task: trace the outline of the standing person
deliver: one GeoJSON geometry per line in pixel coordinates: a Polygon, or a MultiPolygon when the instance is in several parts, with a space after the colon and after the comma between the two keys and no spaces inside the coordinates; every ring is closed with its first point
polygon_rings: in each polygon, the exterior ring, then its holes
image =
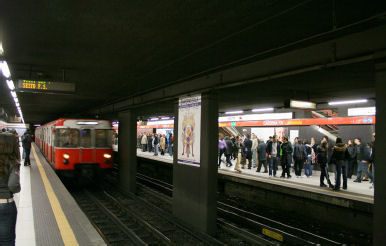
{"type": "Polygon", "coordinates": [[[160,143],[161,155],[164,155],[165,153],[166,144],[166,140],[165,135],[159,135],[161,136],[160,139],[160,143]]]}
{"type": "Polygon", "coordinates": [[[172,133],[169,133],[169,140],[168,151],[170,156],[173,156],[173,152],[174,138],[172,133]]]}
{"type": "Polygon", "coordinates": [[[149,134],[147,138],[147,150],[148,152],[152,152],[153,151],[152,147],[153,139],[153,134],[149,134]]]}
{"type": "Polygon", "coordinates": [[[353,140],[348,140],[348,145],[347,149],[349,154],[349,157],[347,165],[347,178],[350,179],[351,179],[354,172],[354,168],[357,164],[357,149],[353,140]]]}
{"type": "Polygon", "coordinates": [[[236,142],[236,138],[232,136],[230,140],[232,141],[233,146],[233,150],[232,157],[233,155],[233,160],[236,160],[238,155],[238,151],[236,147],[235,148],[236,142]]]}
{"type": "Polygon", "coordinates": [[[226,160],[226,165],[227,167],[231,167],[232,165],[231,161],[231,157],[233,152],[233,143],[229,138],[229,136],[226,136],[225,138],[226,148],[225,152],[226,160]]]}
{"type": "Polygon", "coordinates": [[[355,143],[358,147],[358,154],[357,152],[358,160],[358,171],[356,180],[353,181],[356,182],[360,183],[361,181],[362,172],[364,172],[373,182],[373,177],[370,172],[369,174],[368,168],[368,164],[370,160],[370,154],[365,144],[363,143],[361,143],[361,139],[357,138],[355,139],[355,143]]]}
{"type": "Polygon", "coordinates": [[[272,141],[268,141],[267,148],[269,169],[269,176],[272,176],[276,177],[276,175],[278,159],[280,157],[281,143],[281,142],[277,140],[277,136],[275,134],[272,139],[272,141]]]}
{"type": "Polygon", "coordinates": [[[218,140],[218,167],[220,167],[222,160],[221,158],[224,153],[225,155],[226,147],[226,143],[224,139],[225,138],[222,138],[218,140]]]}
{"type": "Polygon", "coordinates": [[[375,133],[373,133],[373,137],[371,147],[372,147],[371,149],[370,162],[372,165],[372,174],[373,178],[372,185],[369,187],[370,189],[374,188],[375,176],[375,133]]]}
{"type": "Polygon", "coordinates": [[[18,146],[14,135],[3,132],[0,135],[0,245],[10,246],[15,244],[15,240],[16,236],[15,232],[17,215],[17,209],[13,197],[14,194],[20,192],[19,173],[20,164],[18,160],[19,156],[18,146]]]}
{"type": "Polygon", "coordinates": [[[290,171],[290,167],[292,160],[292,151],[293,151],[291,143],[289,142],[287,137],[285,135],[283,138],[283,143],[281,146],[282,154],[281,163],[282,169],[282,173],[281,178],[285,178],[285,174],[287,174],[287,178],[291,178],[290,171]]]}
{"type": "Polygon", "coordinates": [[[247,161],[248,159],[248,169],[251,169],[252,161],[252,141],[250,140],[250,136],[248,133],[245,137],[244,141],[244,145],[245,157],[247,161]]]}
{"type": "Polygon", "coordinates": [[[234,170],[235,170],[240,173],[241,173],[240,164],[244,155],[244,150],[243,152],[244,146],[244,145],[242,141],[241,140],[240,136],[237,136],[235,141],[235,148],[237,151],[237,157],[236,164],[234,170]]]}
{"type": "Polygon", "coordinates": [[[252,153],[252,160],[253,168],[256,168],[257,164],[258,156],[257,147],[258,149],[258,141],[256,136],[253,132],[252,134],[252,145],[251,149],[252,153]]]}
{"type": "Polygon", "coordinates": [[[341,182],[340,178],[343,173],[343,189],[346,190],[347,188],[347,172],[346,165],[347,161],[349,158],[349,154],[347,149],[347,145],[343,143],[342,139],[338,137],[336,140],[336,143],[332,150],[332,154],[331,158],[330,163],[335,163],[336,168],[335,185],[333,189],[334,190],[339,191],[341,182]]]}
{"type": "Polygon", "coordinates": [[[318,145],[316,143],[316,139],[313,137],[311,137],[310,144],[315,154],[316,152],[317,154],[317,147],[318,145]]]}
{"type": "Polygon", "coordinates": [[[260,172],[262,165],[264,166],[264,173],[266,173],[268,172],[267,167],[267,146],[263,139],[260,139],[260,142],[258,146],[258,167],[256,172],[260,172]]]}
{"type": "Polygon", "coordinates": [[[157,134],[154,134],[154,136],[152,140],[152,146],[154,150],[154,156],[158,156],[158,155],[159,139],[157,134]]]}
{"type": "Polygon", "coordinates": [[[319,165],[321,170],[320,181],[320,187],[325,187],[328,185],[324,184],[324,181],[325,177],[330,188],[334,188],[329,178],[327,165],[328,149],[328,143],[327,141],[323,141],[317,148],[318,163],[319,165]]]}
{"type": "Polygon", "coordinates": [[[304,155],[304,148],[300,140],[300,142],[299,143],[299,139],[297,136],[294,140],[294,147],[293,154],[294,164],[295,174],[297,178],[301,177],[301,172],[303,168],[303,164],[305,160],[304,155]]]}
{"type": "Polygon", "coordinates": [[[18,157],[17,159],[20,163],[20,151],[19,147],[20,147],[18,134],[16,130],[12,130],[11,133],[15,136],[16,140],[17,147],[18,147],[16,151],[17,151],[17,155],[18,157]]]}
{"type": "Polygon", "coordinates": [[[305,159],[305,163],[304,167],[305,171],[305,175],[308,177],[310,177],[312,176],[312,172],[313,166],[312,168],[313,154],[313,150],[311,146],[311,145],[308,144],[307,140],[304,140],[303,142],[303,146],[305,159]]]}
{"type": "Polygon", "coordinates": [[[31,148],[32,138],[28,129],[24,134],[22,143],[23,147],[25,153],[24,166],[29,166],[31,165],[30,160],[30,156],[31,148]]]}
{"type": "Polygon", "coordinates": [[[145,152],[146,150],[147,141],[147,137],[145,133],[142,134],[141,142],[142,148],[142,152],[145,152]]]}

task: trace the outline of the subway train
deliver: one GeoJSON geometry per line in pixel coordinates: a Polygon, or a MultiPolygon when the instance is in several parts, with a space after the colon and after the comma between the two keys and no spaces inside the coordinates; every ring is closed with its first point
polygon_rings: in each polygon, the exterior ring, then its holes
{"type": "Polygon", "coordinates": [[[38,147],[54,169],[60,176],[72,178],[78,176],[84,176],[93,177],[101,175],[105,172],[113,168],[112,141],[113,129],[110,121],[106,120],[82,119],[58,119],[35,129],[35,141],[38,147]]]}

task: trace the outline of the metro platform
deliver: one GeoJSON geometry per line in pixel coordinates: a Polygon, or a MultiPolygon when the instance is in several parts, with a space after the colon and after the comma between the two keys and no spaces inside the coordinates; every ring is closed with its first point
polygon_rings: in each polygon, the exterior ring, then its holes
{"type": "Polygon", "coordinates": [[[53,245],[106,245],[104,241],[98,233],[67,190],[41,153],[36,145],[33,143],[30,156],[31,166],[27,166],[21,165],[20,170],[21,193],[15,194],[15,200],[18,210],[16,230],[16,246],[53,245]]]}
{"type": "MultiPolygon", "coordinates": [[[[256,172],[256,168],[248,169],[242,169],[242,173],[239,173],[234,170],[234,161],[232,161],[233,166],[229,167],[225,167],[225,157],[218,171],[219,175],[222,179],[254,186],[259,185],[263,185],[268,189],[282,189],[283,192],[287,192],[287,187],[292,192],[297,192],[302,197],[319,200],[326,202],[331,202],[340,204],[346,206],[357,206],[352,204],[357,202],[362,203],[361,208],[364,204],[370,210],[371,205],[374,204],[374,189],[370,188],[371,184],[368,182],[356,183],[352,181],[355,179],[348,179],[348,190],[332,191],[331,189],[324,187],[319,187],[319,183],[320,171],[313,171],[313,175],[309,178],[305,177],[297,178],[291,171],[292,178],[279,178],[281,173],[281,167],[278,166],[277,177],[273,178],[269,177],[268,173],[263,173],[265,167],[262,167],[261,172],[256,172]]],[[[145,158],[172,164],[174,159],[168,154],[155,156],[150,152],[143,152],[139,149],[137,149],[137,157],[145,158]]],[[[336,176],[330,171],[330,179],[333,184],[336,176]]],[[[304,175],[304,170],[302,172],[304,175]]]]}

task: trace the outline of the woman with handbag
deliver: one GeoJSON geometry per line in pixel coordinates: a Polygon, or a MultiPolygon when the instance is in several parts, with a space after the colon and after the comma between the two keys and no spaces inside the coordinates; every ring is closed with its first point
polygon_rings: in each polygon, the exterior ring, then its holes
{"type": "Polygon", "coordinates": [[[20,192],[19,173],[19,168],[20,166],[18,152],[19,154],[17,143],[14,135],[7,133],[1,133],[0,136],[0,245],[5,246],[11,246],[15,245],[15,239],[16,237],[15,232],[17,213],[16,206],[12,194],[20,192]]]}

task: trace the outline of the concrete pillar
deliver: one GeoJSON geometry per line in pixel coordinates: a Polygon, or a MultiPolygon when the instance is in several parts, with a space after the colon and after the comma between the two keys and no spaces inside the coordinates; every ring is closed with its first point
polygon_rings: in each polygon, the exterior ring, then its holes
{"type": "Polygon", "coordinates": [[[119,113],[119,136],[118,140],[119,142],[118,146],[119,158],[119,168],[120,186],[125,190],[130,192],[135,193],[136,189],[136,175],[137,169],[136,146],[137,139],[136,141],[137,126],[136,113],[130,110],[131,111],[127,111],[119,113]]]}
{"type": "Polygon", "coordinates": [[[203,94],[201,105],[201,146],[200,150],[201,152],[200,167],[196,167],[182,164],[177,164],[178,139],[182,136],[178,131],[178,104],[176,105],[175,132],[175,145],[173,175],[173,182],[174,186],[173,195],[173,213],[178,219],[200,231],[214,235],[216,230],[217,174],[218,119],[218,107],[217,98],[212,94],[203,94]]]}
{"type": "Polygon", "coordinates": [[[386,105],[385,101],[386,97],[386,59],[376,62],[376,72],[375,76],[376,82],[376,147],[375,184],[375,189],[374,200],[375,202],[373,220],[373,239],[374,245],[386,245],[386,235],[385,231],[386,219],[386,167],[386,156],[383,152],[386,148],[386,109],[386,105]]]}

